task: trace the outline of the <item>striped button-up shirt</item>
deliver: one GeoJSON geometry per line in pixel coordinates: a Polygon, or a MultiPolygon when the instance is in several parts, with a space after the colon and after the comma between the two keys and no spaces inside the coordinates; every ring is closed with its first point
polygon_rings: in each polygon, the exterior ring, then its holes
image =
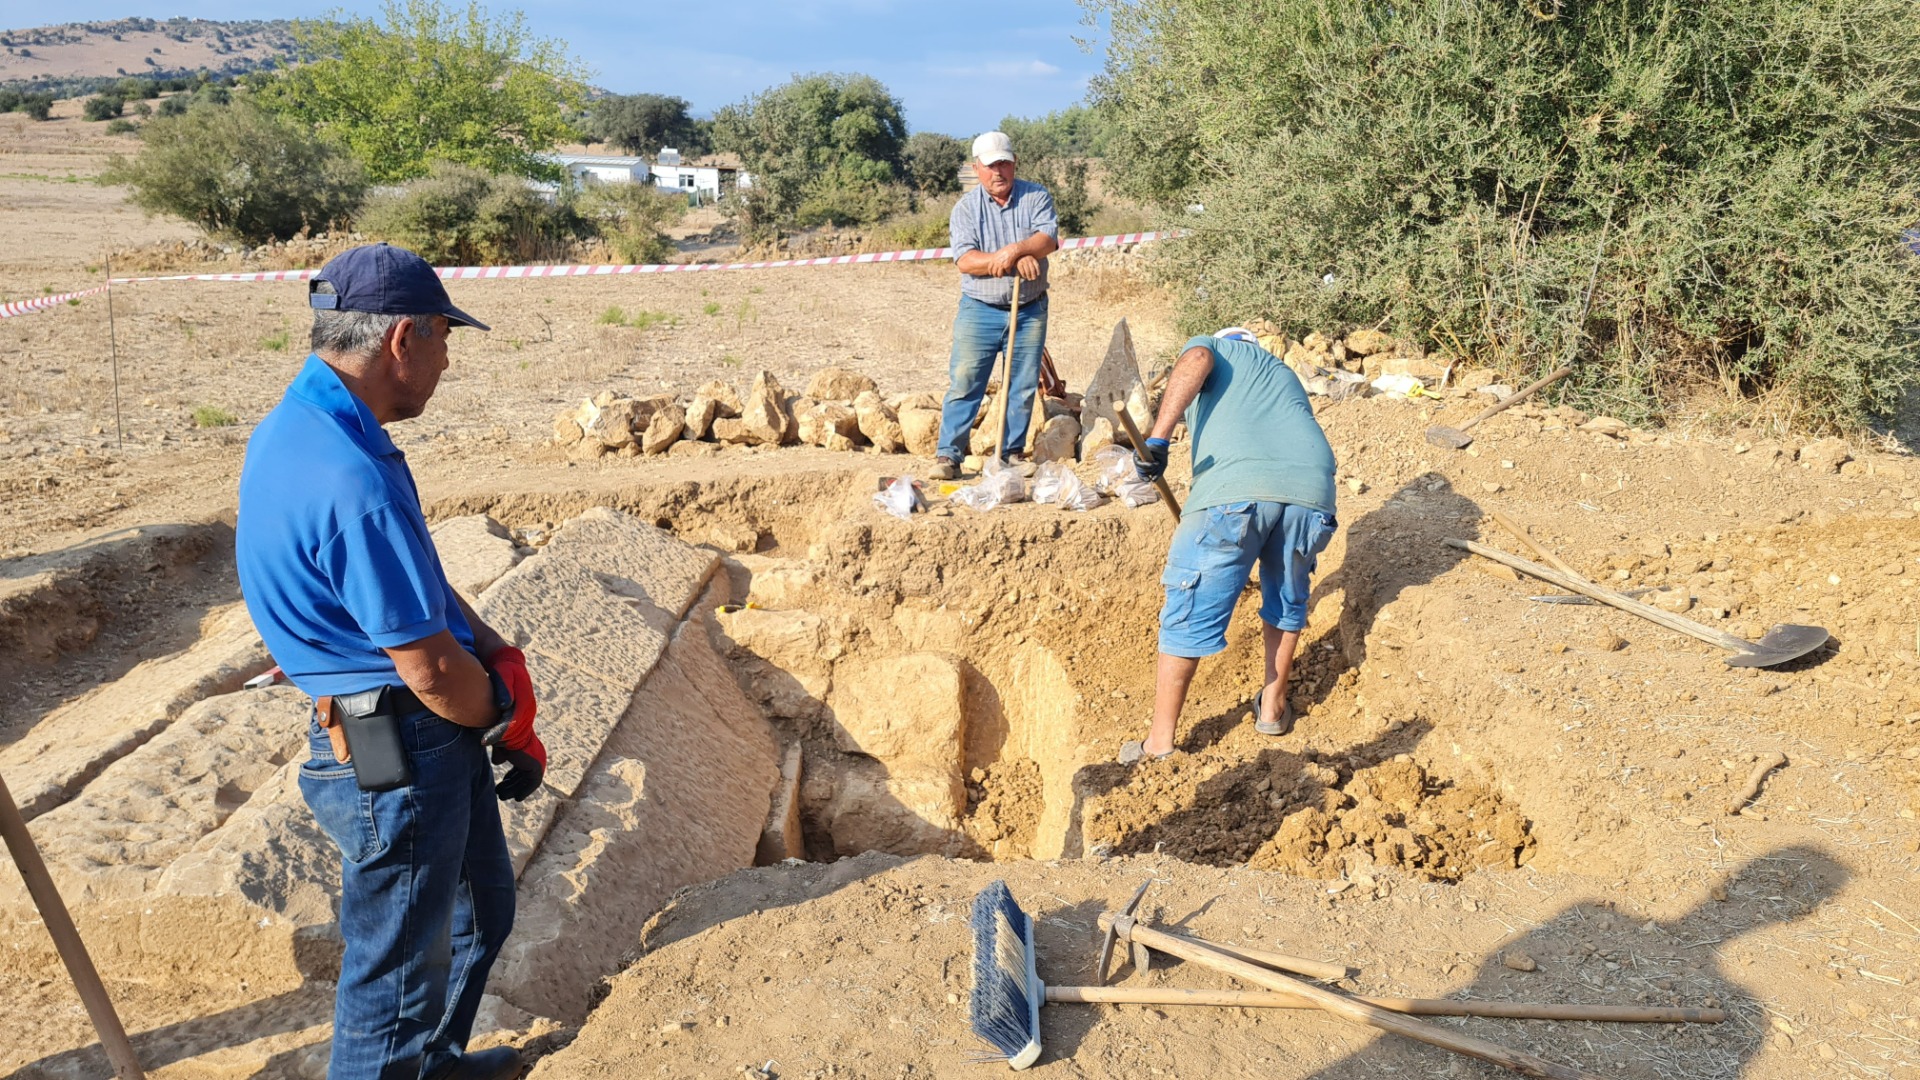
{"type": "MultiPolygon", "coordinates": [[[[969,251],[989,253],[1042,232],[1057,242],[1060,236],[1052,197],[1042,185],[1017,178],[1005,207],[995,202],[983,185],[960,198],[950,215],[950,244],[956,261],[969,251]]],[[[991,305],[1005,309],[1012,303],[1013,278],[962,274],[962,293],[991,305]]],[[[1020,282],[1022,304],[1040,299],[1047,292],[1047,259],[1040,258],[1038,279],[1020,282]]]]}

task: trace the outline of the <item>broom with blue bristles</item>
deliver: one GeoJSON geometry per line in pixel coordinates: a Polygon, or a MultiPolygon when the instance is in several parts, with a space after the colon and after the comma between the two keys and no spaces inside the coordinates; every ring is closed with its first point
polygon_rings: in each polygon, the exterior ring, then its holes
{"type": "Polygon", "coordinates": [[[1032,921],[1015,903],[1004,881],[995,881],[979,894],[972,907],[971,924],[974,935],[974,961],[969,1016],[972,1031],[992,1048],[987,1060],[1004,1058],[1015,1071],[1033,1065],[1041,1053],[1039,1013],[1045,991],[1037,975],[1032,921]]]}

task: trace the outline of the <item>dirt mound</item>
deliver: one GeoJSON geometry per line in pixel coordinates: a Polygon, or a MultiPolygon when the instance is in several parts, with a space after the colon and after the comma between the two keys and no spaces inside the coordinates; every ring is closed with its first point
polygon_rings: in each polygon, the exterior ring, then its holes
{"type": "Polygon", "coordinates": [[[1474,869],[1518,867],[1531,859],[1535,844],[1526,819],[1513,802],[1477,782],[1454,783],[1434,777],[1406,754],[1363,767],[1351,759],[1268,750],[1244,765],[1224,770],[1175,758],[1146,764],[1124,783],[1090,804],[1086,812],[1088,841],[1096,849],[1122,854],[1157,852],[1208,865],[1243,865],[1325,879],[1364,875],[1374,867],[1395,867],[1429,880],[1452,881],[1474,869]]]}

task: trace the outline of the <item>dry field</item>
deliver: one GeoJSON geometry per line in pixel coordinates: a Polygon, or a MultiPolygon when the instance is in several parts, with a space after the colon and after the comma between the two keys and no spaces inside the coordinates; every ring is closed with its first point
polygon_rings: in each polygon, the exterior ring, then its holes
{"type": "MultiPolygon", "coordinates": [[[[528,552],[596,506],[619,509],[721,564],[698,607],[732,679],[688,682],[682,696],[749,700],[777,743],[803,748],[794,861],[710,877],[609,937],[558,941],[578,979],[516,994],[494,1033],[543,1055],[536,1077],[988,1076],[965,1029],[968,900],[997,876],[1038,919],[1044,979],[1090,982],[1094,917],[1151,875],[1150,917],[1205,937],[1345,961],[1363,993],[1727,1007],[1728,1024],[1680,1029],[1505,1021],[1444,1022],[1611,1078],[1743,1080],[1920,1076],[1920,528],[1920,461],[1863,448],[1842,473],[1796,461],[1799,443],[1676,431],[1604,436],[1533,405],[1486,423],[1468,452],[1435,451],[1421,432],[1479,407],[1467,394],[1425,406],[1377,398],[1320,405],[1341,466],[1341,531],[1322,561],[1294,697],[1300,727],[1280,740],[1250,730],[1259,630],[1249,604],[1195,685],[1177,759],[1126,769],[1109,762],[1146,723],[1168,518],[1161,507],[952,509],[898,522],[870,506],[876,475],[925,469],[911,458],[790,449],[574,462],[543,442],[555,411],[602,388],[644,394],[772,370],[792,389],[829,362],[871,374],[887,393],[941,388],[954,289],[951,267],[932,265],[457,285],[454,299],[496,327],[455,339],[455,365],[428,415],[399,432],[436,522],[485,513],[528,552]],[[962,673],[965,806],[951,831],[876,828],[901,819],[871,756],[846,751],[844,685],[933,656],[962,673]],[[1449,536],[1519,548],[1488,520],[1497,509],[1589,575],[1621,587],[1674,585],[1699,598],[1688,616],[1741,635],[1784,621],[1827,626],[1834,644],[1783,669],[1736,672],[1711,648],[1610,609],[1530,603],[1543,588],[1440,545],[1449,536]],[[1787,754],[1747,813],[1726,810],[1758,756],[1787,754]]],[[[71,701],[117,702],[235,634],[227,518],[247,427],[272,405],[303,353],[300,286],[168,283],[115,291],[126,448],[114,436],[109,329],[99,300],[0,323],[0,455],[5,455],[0,667],[18,693],[0,712],[0,757],[74,718],[71,701]],[[233,427],[194,428],[201,405],[233,413],[233,427]]],[[[1061,1005],[1047,1007],[1041,1076],[1495,1077],[1508,1074],[1306,1013],[1061,1005]]],[[[310,1076],[323,1058],[328,983],[311,969],[247,968],[210,943],[204,962],[153,966],[121,922],[85,922],[149,1067],[160,1077],[310,1076]]],[[[85,285],[102,250],[185,238],[92,185],[8,178],[0,193],[0,288],[12,296],[85,285]]],[[[15,1018],[0,1066],[31,1077],[100,1074],[83,1015],[29,922],[12,922],[0,973],[15,1018]]],[[[1061,260],[1050,340],[1077,389],[1123,314],[1146,360],[1176,346],[1167,299],[1112,267],[1061,260]]],[[[166,787],[174,765],[128,776],[181,736],[178,723],[40,806],[35,829],[72,837],[112,791],[166,787]]],[[[87,175],[115,143],[72,119],[4,133],[8,175],[87,175]]],[[[586,874],[522,881],[523,909],[576,891],[598,919],[620,906],[616,886],[586,874]]],[[[253,772],[206,805],[210,843],[275,789],[253,772]]],[[[1222,978],[1185,965],[1125,976],[1127,985],[1226,987],[1222,978]]],[[[908,684],[877,695],[918,723],[935,714],[932,698],[908,684]]],[[[50,850],[80,881],[111,870],[50,850]]],[[[604,824],[590,842],[618,850],[623,830],[604,824]]]]}

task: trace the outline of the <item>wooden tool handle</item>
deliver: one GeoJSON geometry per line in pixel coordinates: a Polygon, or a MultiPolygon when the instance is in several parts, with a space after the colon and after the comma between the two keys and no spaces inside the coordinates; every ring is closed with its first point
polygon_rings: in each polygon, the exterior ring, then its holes
{"type": "Polygon", "coordinates": [[[1463,432],[1508,408],[1525,401],[1544,388],[1571,375],[1574,370],[1569,366],[1563,366],[1512,395],[1480,412],[1464,423],[1458,430],[1463,432]]]}
{"type": "MultiPolygon", "coordinates": [[[[1144,441],[1128,410],[1124,399],[1116,399],[1113,403],[1113,408],[1136,453],[1145,453],[1144,441]]],[[[1180,506],[1164,476],[1154,478],[1153,483],[1165,501],[1177,524],[1183,515],[1180,506]]]]}
{"type": "Polygon", "coordinates": [[[143,1080],[144,1075],[122,1024],[25,823],[4,782],[0,778],[0,834],[14,862],[72,980],[118,1080],[143,1080]]]}
{"type": "MultiPolygon", "coordinates": [[[[1408,1015],[1455,1016],[1641,1023],[1724,1023],[1724,1010],[1680,1007],[1616,1006],[1358,996],[1354,998],[1392,1012],[1408,1015]]],[[[1296,1009],[1319,1008],[1317,1004],[1295,994],[1274,991],[1210,990],[1174,988],[1080,987],[1046,985],[1045,1000],[1057,1003],[1094,1003],[1296,1009]]]]}
{"type": "Polygon", "coordinates": [[[1505,529],[1543,561],[1566,574],[1586,580],[1584,575],[1533,540],[1521,526],[1499,511],[1492,511],[1490,517],[1505,529]]]}
{"type": "Polygon", "coordinates": [[[1207,942],[1210,947],[1242,960],[1278,970],[1291,972],[1322,980],[1336,980],[1350,977],[1358,972],[1345,966],[1298,957],[1275,951],[1245,946],[1219,944],[1207,942]]]}
{"type": "Polygon", "coordinates": [[[1639,602],[1593,584],[1576,575],[1565,574],[1496,549],[1470,541],[1448,538],[1444,544],[1480,555],[1519,571],[1656,623],[1667,628],[1717,646],[1734,651],[1748,651],[1751,643],[1735,636],[1714,631],[1683,617],[1639,602]]]}
{"type": "Polygon", "coordinates": [[[1009,317],[1009,327],[1000,383],[999,412],[996,429],[998,433],[994,456],[1003,462],[1008,461],[1007,440],[1008,434],[1007,425],[1012,389],[1011,385],[1020,295],[1020,279],[1016,273],[1013,282],[1012,299],[1009,317]]]}
{"type": "Polygon", "coordinates": [[[1605,1080],[1596,1074],[1565,1066],[1473,1036],[1444,1029],[1231,957],[1204,943],[1160,932],[1136,923],[1130,916],[1103,913],[1099,920],[1103,929],[1112,926],[1120,937],[1221,972],[1248,983],[1299,996],[1326,1011],[1356,1023],[1412,1039],[1501,1066],[1543,1080],[1605,1080]]]}

